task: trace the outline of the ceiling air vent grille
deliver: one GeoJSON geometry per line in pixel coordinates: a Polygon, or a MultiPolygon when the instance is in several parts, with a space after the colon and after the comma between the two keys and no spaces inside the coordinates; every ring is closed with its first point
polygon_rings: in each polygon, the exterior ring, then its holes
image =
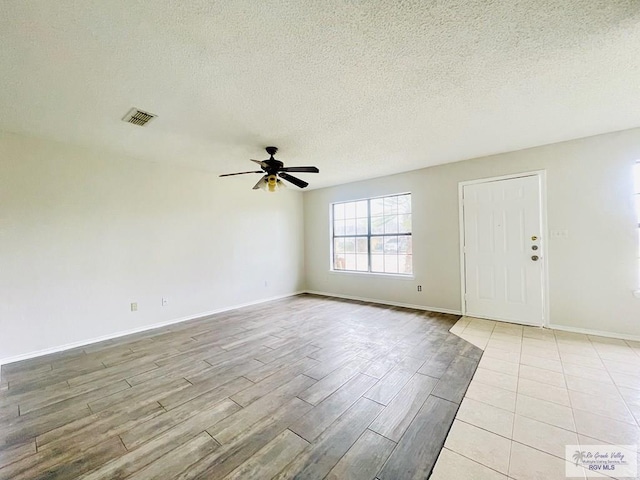
{"type": "Polygon", "coordinates": [[[154,118],[158,116],[157,115],[140,110],[136,108],[132,108],[123,118],[122,120],[129,123],[140,126],[144,126],[154,118]]]}

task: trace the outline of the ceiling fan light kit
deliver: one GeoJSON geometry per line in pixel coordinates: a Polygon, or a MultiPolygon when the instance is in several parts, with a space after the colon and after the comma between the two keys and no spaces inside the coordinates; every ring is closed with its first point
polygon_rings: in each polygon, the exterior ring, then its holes
{"type": "Polygon", "coordinates": [[[275,191],[285,187],[284,182],[280,179],[276,177],[276,175],[266,175],[260,179],[256,185],[258,188],[254,187],[255,190],[259,188],[263,190],[271,192],[275,192],[275,191]]]}
{"type": "Polygon", "coordinates": [[[252,173],[260,173],[264,175],[256,184],[253,188],[254,190],[261,189],[272,192],[285,186],[281,179],[285,180],[301,188],[307,187],[308,183],[286,172],[319,173],[318,168],[313,166],[289,167],[284,167],[284,163],[273,158],[279,148],[272,146],[264,148],[271,157],[266,160],[259,160],[249,159],[260,166],[262,170],[252,171],[248,171],[219,175],[222,177],[247,174],[252,173]]]}

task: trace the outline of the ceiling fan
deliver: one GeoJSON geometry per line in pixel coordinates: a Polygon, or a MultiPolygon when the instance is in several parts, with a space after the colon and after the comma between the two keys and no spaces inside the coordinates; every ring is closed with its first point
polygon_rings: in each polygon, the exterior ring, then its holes
{"type": "Polygon", "coordinates": [[[307,187],[308,183],[300,179],[289,174],[289,172],[319,173],[319,169],[313,166],[285,167],[282,161],[280,161],[273,158],[279,148],[272,146],[264,148],[271,157],[263,161],[251,159],[250,160],[260,165],[262,170],[256,171],[248,171],[219,175],[222,177],[246,174],[255,173],[265,174],[256,184],[253,188],[254,190],[262,188],[271,192],[275,191],[277,187],[283,187],[281,179],[285,180],[301,188],[307,187]]]}

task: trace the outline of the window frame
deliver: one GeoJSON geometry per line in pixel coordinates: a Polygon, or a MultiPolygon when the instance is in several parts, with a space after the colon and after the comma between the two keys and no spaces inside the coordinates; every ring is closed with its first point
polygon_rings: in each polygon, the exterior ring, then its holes
{"type": "MultiPolygon", "coordinates": [[[[640,198],[640,160],[637,160],[633,166],[633,186],[634,184],[633,193],[634,207],[637,205],[637,199],[640,198]]],[[[640,213],[637,208],[633,209],[636,211],[637,226],[640,230],[640,213]]]]}
{"type": "Polygon", "coordinates": [[[633,165],[632,172],[633,194],[633,201],[634,211],[636,215],[636,234],[637,238],[636,253],[636,259],[638,275],[636,280],[636,284],[638,287],[634,292],[634,296],[640,298],[640,212],[638,206],[640,203],[640,160],[636,160],[633,165]]]}
{"type": "MultiPolygon", "coordinates": [[[[340,274],[373,275],[391,276],[406,279],[414,278],[413,245],[411,247],[411,273],[390,273],[382,271],[372,271],[372,237],[399,237],[401,236],[410,237],[413,243],[413,213],[412,192],[402,192],[377,196],[333,202],[329,204],[330,228],[330,272],[340,274]],[[411,227],[410,232],[398,233],[390,233],[372,234],[371,200],[405,196],[409,195],[410,209],[409,215],[411,222],[411,227]],[[367,238],[367,264],[368,270],[362,270],[340,269],[335,268],[336,255],[335,250],[335,238],[367,238]],[[363,202],[367,202],[367,234],[349,234],[335,235],[335,205],[363,202]]],[[[400,255],[396,252],[396,256],[400,255]]]]}

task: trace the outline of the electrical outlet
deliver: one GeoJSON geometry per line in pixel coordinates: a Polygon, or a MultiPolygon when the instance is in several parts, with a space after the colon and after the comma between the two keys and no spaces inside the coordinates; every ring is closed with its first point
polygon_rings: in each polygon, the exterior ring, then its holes
{"type": "Polygon", "coordinates": [[[130,304],[130,308],[132,312],[134,312],[138,310],[138,306],[137,302],[133,302],[130,304]]]}
{"type": "Polygon", "coordinates": [[[168,304],[168,299],[165,297],[163,297],[162,300],[162,306],[167,306],[168,304]]]}
{"type": "Polygon", "coordinates": [[[422,286],[420,285],[417,286],[417,291],[420,292],[422,292],[422,286]]]}

